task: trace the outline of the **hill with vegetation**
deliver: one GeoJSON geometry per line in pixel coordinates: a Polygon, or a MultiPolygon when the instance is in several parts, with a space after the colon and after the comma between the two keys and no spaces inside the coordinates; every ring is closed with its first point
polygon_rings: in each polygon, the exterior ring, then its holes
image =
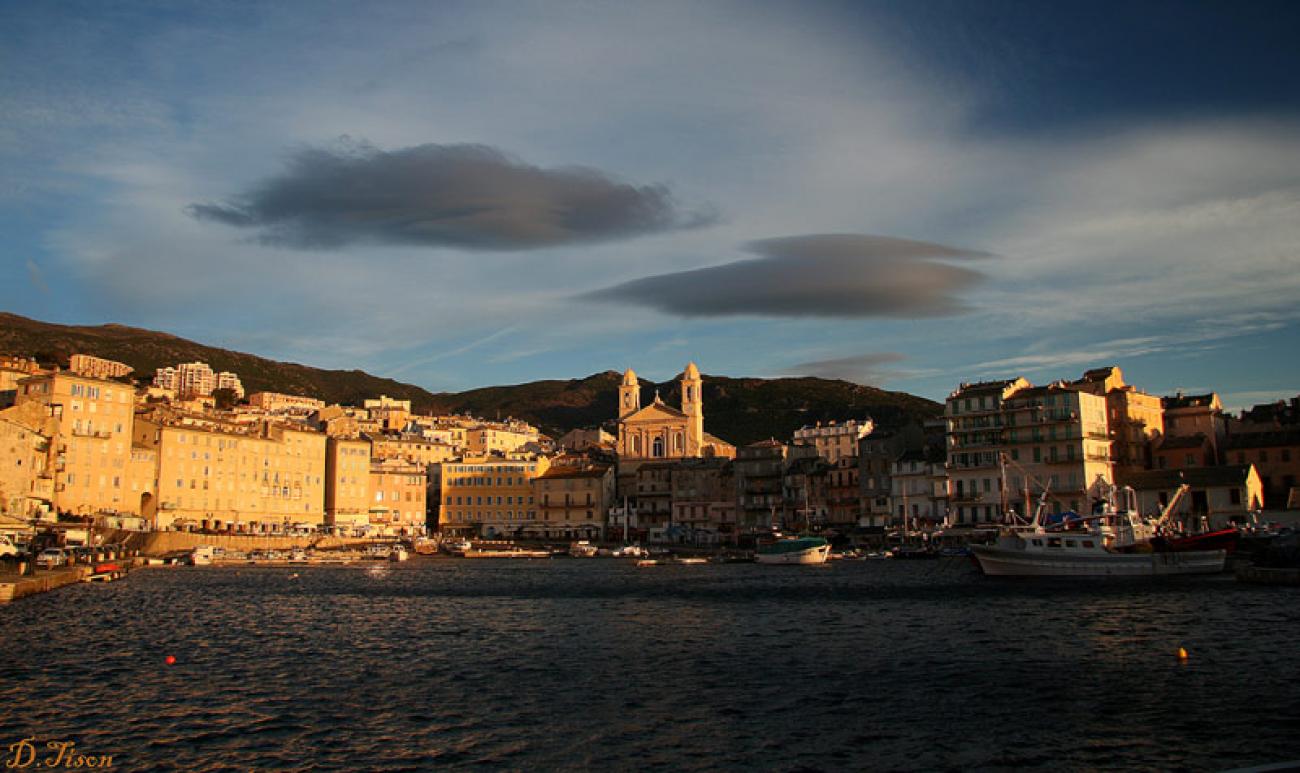
{"type": "MultiPolygon", "coordinates": [[[[72,353],[84,353],[119,361],[134,367],[136,377],[148,381],[156,368],[198,360],[208,363],[214,370],[238,373],[248,392],[271,391],[312,396],[331,403],[354,404],[381,394],[411,401],[417,412],[466,413],[492,419],[514,417],[529,421],[550,434],[560,434],[576,427],[613,426],[621,375],[613,370],[573,380],[544,380],[515,385],[480,388],[458,393],[432,393],[420,387],[354,370],[326,370],[208,346],[165,333],[113,324],[98,326],[63,326],[0,312],[0,353],[33,357],[43,364],[66,366],[72,353]]],[[[809,377],[766,379],[704,375],[704,406],[707,431],[737,446],[770,437],[788,440],[794,430],[806,424],[871,416],[880,426],[891,427],[940,415],[942,405],[916,396],[843,381],[809,377]]],[[[668,405],[680,405],[679,386],[675,379],[659,385],[642,379],[643,403],[652,400],[656,390],[668,405]]]]}

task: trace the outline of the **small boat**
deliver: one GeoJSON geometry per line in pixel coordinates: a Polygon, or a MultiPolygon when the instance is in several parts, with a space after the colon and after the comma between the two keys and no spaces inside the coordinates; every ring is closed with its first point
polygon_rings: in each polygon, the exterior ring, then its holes
{"type": "Polygon", "coordinates": [[[649,556],[649,552],[640,546],[632,545],[625,545],[621,547],[613,550],[613,557],[636,558],[644,558],[649,556]]]}
{"type": "Polygon", "coordinates": [[[473,549],[472,543],[467,539],[462,539],[447,541],[442,544],[442,549],[449,554],[462,556],[473,549]]]}
{"type": "Polygon", "coordinates": [[[400,562],[408,560],[409,556],[408,552],[402,546],[395,546],[389,553],[387,557],[390,561],[400,562]]]}
{"type": "Polygon", "coordinates": [[[578,558],[588,558],[595,557],[598,552],[598,548],[584,540],[574,542],[569,546],[568,553],[570,556],[578,558]]]}
{"type": "Polygon", "coordinates": [[[542,550],[527,550],[515,548],[513,549],[484,549],[468,550],[460,554],[465,558],[483,559],[488,558],[505,558],[509,559],[518,558],[550,558],[552,554],[548,551],[542,550]]]}
{"type": "Polygon", "coordinates": [[[922,560],[937,559],[939,556],[939,551],[929,546],[901,545],[892,549],[891,554],[892,558],[906,560],[922,560]]]}
{"type": "Polygon", "coordinates": [[[783,564],[787,565],[822,564],[827,561],[830,551],[830,544],[826,539],[819,537],[797,537],[791,538],[779,539],[771,544],[759,547],[755,555],[755,560],[762,564],[783,564]]]}

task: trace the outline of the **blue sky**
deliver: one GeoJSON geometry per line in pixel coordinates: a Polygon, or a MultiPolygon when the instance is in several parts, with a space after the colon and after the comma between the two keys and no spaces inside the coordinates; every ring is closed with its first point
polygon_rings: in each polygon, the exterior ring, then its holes
{"type": "Polygon", "coordinates": [[[1300,9],[1293,3],[926,2],[882,3],[327,3],[5,3],[0,15],[0,309],[60,323],[138,325],[279,359],[375,372],[441,391],[634,367],[645,377],[666,380],[692,359],[708,374],[838,376],[940,399],[960,381],[1018,375],[1040,383],[1111,363],[1148,392],[1216,389],[1236,407],[1300,392],[1300,9]]]}

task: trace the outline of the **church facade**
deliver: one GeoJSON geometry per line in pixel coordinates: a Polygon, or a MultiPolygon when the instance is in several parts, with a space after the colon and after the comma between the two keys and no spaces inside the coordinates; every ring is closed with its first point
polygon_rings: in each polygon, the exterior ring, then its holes
{"type": "Polygon", "coordinates": [[[619,390],[618,438],[616,448],[620,461],[641,461],[668,460],[699,457],[735,457],[735,447],[704,432],[702,378],[694,362],[688,364],[681,377],[681,409],[666,405],[657,394],[649,405],[641,406],[640,386],[635,372],[630,368],[625,372],[619,390]]]}

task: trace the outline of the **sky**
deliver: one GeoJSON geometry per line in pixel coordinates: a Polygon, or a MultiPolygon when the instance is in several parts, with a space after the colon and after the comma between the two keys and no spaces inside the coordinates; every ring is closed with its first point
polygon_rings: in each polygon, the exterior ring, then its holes
{"type": "Polygon", "coordinates": [[[63,324],[125,323],[314,367],[360,369],[441,391],[635,368],[642,377],[666,381],[694,360],[706,375],[837,377],[941,400],[961,382],[1019,376],[1040,384],[1119,364],[1130,383],[1155,394],[1217,390],[1232,409],[1300,393],[1300,5],[1293,2],[776,2],[120,2],[0,1],[0,309],[63,324]]]}

